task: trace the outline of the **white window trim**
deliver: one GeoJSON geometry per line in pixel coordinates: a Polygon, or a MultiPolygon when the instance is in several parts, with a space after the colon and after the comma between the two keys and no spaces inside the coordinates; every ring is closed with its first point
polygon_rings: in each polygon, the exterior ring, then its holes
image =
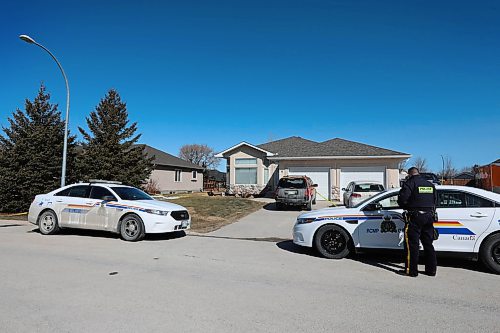
{"type": "Polygon", "coordinates": [[[182,170],[176,169],[175,171],[174,178],[174,182],[176,182],[177,183],[182,182],[182,170]],[[179,180],[177,180],[177,172],[179,172],[179,180]]]}
{"type": "Polygon", "coordinates": [[[254,166],[258,165],[258,159],[255,157],[242,157],[238,158],[235,158],[235,167],[237,164],[237,167],[246,166],[254,166]],[[238,160],[251,160],[256,162],[254,163],[238,163],[238,160]]]}

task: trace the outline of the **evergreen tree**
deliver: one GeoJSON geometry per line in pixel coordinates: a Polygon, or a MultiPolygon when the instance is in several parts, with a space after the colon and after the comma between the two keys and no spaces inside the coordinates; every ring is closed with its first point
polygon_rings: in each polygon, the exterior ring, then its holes
{"type": "MultiPolygon", "coordinates": [[[[46,193],[59,187],[61,177],[64,131],[64,122],[55,104],[50,104],[50,96],[42,84],[33,102],[26,98],[24,111],[17,109],[8,120],[11,126],[3,129],[4,135],[0,135],[0,212],[17,212],[26,211],[36,194],[46,193]]],[[[68,182],[74,181],[75,177],[74,168],[74,137],[68,136],[67,177],[68,182]]]]}
{"type": "Polygon", "coordinates": [[[126,104],[122,102],[117,90],[110,90],[86,120],[90,133],[79,127],[84,140],[83,145],[83,152],[78,157],[79,170],[83,180],[98,179],[121,181],[122,183],[138,187],[144,184],[152,170],[152,158],[147,158],[143,151],[143,147],[135,144],[141,135],[135,135],[137,128],[137,122],[128,126],[128,115],[126,104]]]}

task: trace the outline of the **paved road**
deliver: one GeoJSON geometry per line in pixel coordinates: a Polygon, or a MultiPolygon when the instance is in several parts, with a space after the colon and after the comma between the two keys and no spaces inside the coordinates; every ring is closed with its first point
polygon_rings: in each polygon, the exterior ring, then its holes
{"type": "MultiPolygon", "coordinates": [[[[140,243],[127,243],[110,234],[78,231],[52,236],[41,236],[32,225],[22,225],[0,221],[0,332],[148,332],[152,331],[187,332],[401,332],[443,331],[448,332],[499,332],[500,299],[499,276],[478,270],[476,265],[460,261],[445,261],[436,278],[424,276],[414,279],[397,276],[393,272],[397,265],[392,259],[369,256],[337,261],[323,259],[286,241],[277,242],[234,239],[228,234],[222,236],[149,237],[140,243]]],[[[258,215],[266,224],[279,223],[281,213],[285,220],[290,212],[259,211],[258,215]]]]}

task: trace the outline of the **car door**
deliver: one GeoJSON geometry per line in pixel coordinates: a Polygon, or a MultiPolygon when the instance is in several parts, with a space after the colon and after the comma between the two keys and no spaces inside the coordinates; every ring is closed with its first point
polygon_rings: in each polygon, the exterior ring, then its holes
{"type": "Polygon", "coordinates": [[[102,186],[92,185],[90,191],[89,197],[86,202],[91,208],[89,212],[86,216],[86,220],[85,223],[87,228],[99,230],[107,230],[112,229],[112,225],[114,224],[112,213],[116,210],[111,208],[107,207],[107,202],[116,201],[116,196],[108,189],[102,186]]]}
{"type": "Polygon", "coordinates": [[[493,202],[475,194],[459,190],[438,190],[437,212],[439,221],[433,224],[439,233],[439,239],[434,243],[436,251],[472,252],[477,239],[488,227],[492,221],[495,210],[493,202]]]}
{"type": "Polygon", "coordinates": [[[75,185],[57,193],[54,196],[54,207],[59,217],[59,223],[61,226],[74,227],[80,228],[85,226],[85,216],[91,208],[86,203],[87,197],[90,189],[90,185],[75,185]]]}
{"type": "Polygon", "coordinates": [[[359,220],[358,234],[361,247],[370,248],[381,248],[394,249],[403,248],[403,236],[405,224],[402,217],[402,211],[397,202],[398,192],[393,192],[377,199],[364,206],[362,211],[365,218],[359,220]],[[379,208],[373,210],[368,208],[376,206],[379,208]]]}

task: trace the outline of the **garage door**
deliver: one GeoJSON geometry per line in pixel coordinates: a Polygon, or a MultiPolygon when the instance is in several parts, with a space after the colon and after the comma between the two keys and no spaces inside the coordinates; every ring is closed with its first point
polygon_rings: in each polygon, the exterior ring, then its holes
{"type": "MultiPolygon", "coordinates": [[[[314,184],[318,184],[317,191],[319,193],[323,196],[329,199],[330,187],[329,168],[315,167],[291,167],[288,174],[295,176],[303,175],[307,176],[312,179],[314,184]]],[[[317,195],[317,201],[324,200],[321,196],[317,195]]]]}
{"type": "MultiPolygon", "coordinates": [[[[340,179],[340,189],[344,188],[352,181],[373,181],[378,182],[382,184],[386,187],[385,177],[386,169],[384,166],[375,166],[371,167],[345,167],[341,168],[340,179]]],[[[340,199],[344,195],[342,189],[340,199]]]]}

